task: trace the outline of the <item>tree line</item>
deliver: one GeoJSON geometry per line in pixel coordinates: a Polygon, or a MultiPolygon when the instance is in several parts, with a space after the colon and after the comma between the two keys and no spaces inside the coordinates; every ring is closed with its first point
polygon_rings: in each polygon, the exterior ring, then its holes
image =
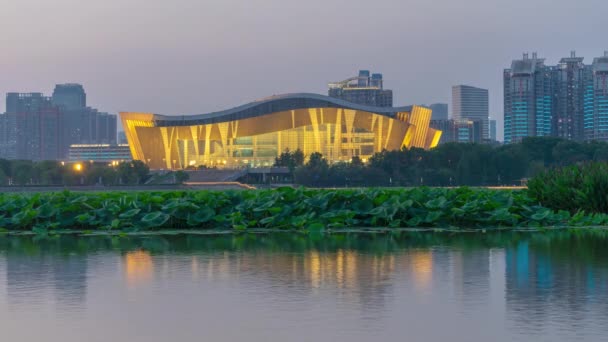
{"type": "Polygon", "coordinates": [[[518,143],[502,145],[447,143],[430,150],[415,148],[398,151],[383,151],[375,154],[365,163],[355,156],[350,163],[330,163],[319,153],[312,153],[305,164],[301,151],[286,151],[276,158],[275,165],[290,167],[294,176],[295,183],[308,186],[330,187],[353,186],[492,186],[501,185],[519,185],[527,179],[547,169],[593,161],[608,161],[608,142],[578,142],[552,137],[529,137],[518,143]]]}
{"type": "Polygon", "coordinates": [[[66,163],[55,161],[37,161],[0,159],[0,186],[14,185],[19,186],[33,185],[48,186],[98,185],[130,185],[143,184],[150,176],[149,167],[144,163],[138,160],[111,164],[103,163],[66,163]]]}

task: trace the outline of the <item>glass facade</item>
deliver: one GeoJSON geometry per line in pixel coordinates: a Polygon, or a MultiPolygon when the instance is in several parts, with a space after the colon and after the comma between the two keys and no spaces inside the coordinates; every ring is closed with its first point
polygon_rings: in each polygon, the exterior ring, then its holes
{"type": "Polygon", "coordinates": [[[365,161],[375,153],[384,150],[396,150],[406,147],[430,148],[436,146],[441,136],[441,131],[429,128],[431,110],[423,107],[392,108],[395,112],[387,111],[373,112],[371,107],[358,109],[356,105],[342,106],[340,102],[329,101],[328,105],[323,107],[307,106],[317,104],[323,99],[318,95],[313,98],[290,97],[291,106],[282,99],[272,99],[257,103],[262,109],[247,105],[220,113],[187,117],[171,117],[145,113],[121,113],[121,117],[134,159],[142,160],[154,169],[178,169],[195,166],[235,168],[272,166],[277,156],[286,150],[301,150],[307,156],[315,152],[322,153],[329,162],[350,161],[355,155],[365,161]],[[272,108],[294,107],[292,109],[273,112],[272,108]]]}

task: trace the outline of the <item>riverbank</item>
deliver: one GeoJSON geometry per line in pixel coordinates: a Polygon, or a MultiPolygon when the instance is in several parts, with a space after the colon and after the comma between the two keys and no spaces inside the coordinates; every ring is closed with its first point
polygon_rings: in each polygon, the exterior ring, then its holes
{"type": "Polygon", "coordinates": [[[167,230],[213,230],[244,231],[255,229],[310,231],[363,227],[374,229],[400,228],[404,229],[421,228],[459,230],[475,230],[528,227],[533,228],[579,226],[608,226],[608,214],[589,214],[550,210],[536,203],[525,190],[496,190],[467,188],[359,189],[338,190],[293,188],[286,187],[273,190],[183,191],[92,192],[6,193],[0,194],[0,227],[2,231],[31,231],[37,233],[46,233],[60,230],[133,232],[167,230]]]}

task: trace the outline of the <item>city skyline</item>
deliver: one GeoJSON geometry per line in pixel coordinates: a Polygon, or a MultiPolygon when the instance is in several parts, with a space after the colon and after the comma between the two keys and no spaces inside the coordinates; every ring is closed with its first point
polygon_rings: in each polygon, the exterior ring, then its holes
{"type": "Polygon", "coordinates": [[[292,92],[326,93],[326,83],[347,77],[360,68],[383,71],[386,87],[395,91],[395,106],[416,103],[450,102],[450,88],[456,84],[469,84],[490,90],[490,115],[502,124],[502,68],[524,51],[536,52],[554,62],[573,49],[588,62],[607,48],[601,45],[602,32],[587,23],[602,21],[608,3],[597,0],[576,2],[576,7],[584,16],[571,16],[574,4],[561,2],[515,0],[503,6],[477,0],[470,0],[461,3],[387,0],[369,3],[332,0],[301,3],[293,1],[207,1],[203,3],[185,0],[153,5],[139,0],[115,1],[86,5],[72,0],[59,0],[52,3],[33,1],[4,3],[0,15],[0,31],[9,33],[0,38],[3,50],[0,60],[0,94],[15,91],[51,93],[50,84],[74,82],[87,86],[90,105],[114,113],[134,109],[171,114],[210,112],[273,94],[292,92]],[[425,13],[411,18],[408,25],[401,25],[403,13],[425,13]],[[302,19],[313,17],[324,25],[304,25],[302,19]],[[542,6],[543,16],[521,9],[542,6]],[[335,18],[375,24],[348,25],[335,18]],[[528,24],[514,26],[513,16],[528,24]],[[103,25],[81,25],[102,20],[103,25]],[[21,25],[26,20],[37,25],[21,25]],[[150,25],[161,21],[165,25],[150,25]]]}

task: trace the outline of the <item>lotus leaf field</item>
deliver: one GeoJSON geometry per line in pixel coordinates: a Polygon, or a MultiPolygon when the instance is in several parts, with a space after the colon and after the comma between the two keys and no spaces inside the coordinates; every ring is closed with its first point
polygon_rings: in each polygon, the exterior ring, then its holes
{"type": "Polygon", "coordinates": [[[351,227],[387,228],[487,229],[513,227],[596,226],[608,224],[608,214],[587,215],[583,212],[555,211],[541,206],[523,190],[494,190],[467,188],[421,188],[408,189],[366,189],[346,190],[280,188],[272,190],[230,191],[103,192],[87,193],[65,191],[52,193],[20,194],[0,193],[0,229],[5,232],[20,231],[33,231],[39,233],[71,230],[78,231],[101,230],[126,232],[169,229],[184,229],[203,230],[207,229],[244,230],[256,228],[313,231],[351,227]]]}

